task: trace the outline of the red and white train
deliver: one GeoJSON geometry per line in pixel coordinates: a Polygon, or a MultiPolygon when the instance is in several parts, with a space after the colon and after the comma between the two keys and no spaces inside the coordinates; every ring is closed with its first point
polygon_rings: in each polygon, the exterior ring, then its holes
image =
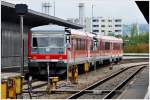
{"type": "Polygon", "coordinates": [[[84,32],[67,28],[60,26],[55,25],[51,25],[51,26],[44,27],[46,26],[41,26],[39,30],[39,28],[33,28],[29,34],[28,35],[28,57],[29,63],[28,61],[29,72],[36,75],[46,75],[47,73],[47,65],[49,65],[49,73],[52,75],[61,75],[66,73],[67,71],[68,66],[72,66],[77,65],[79,69],[83,69],[83,65],[88,62],[91,66],[95,64],[100,64],[107,61],[108,62],[118,62],[122,59],[123,51],[122,47],[123,43],[123,41],[121,38],[117,38],[112,36],[105,36],[97,35],[86,32],[84,32]]]}

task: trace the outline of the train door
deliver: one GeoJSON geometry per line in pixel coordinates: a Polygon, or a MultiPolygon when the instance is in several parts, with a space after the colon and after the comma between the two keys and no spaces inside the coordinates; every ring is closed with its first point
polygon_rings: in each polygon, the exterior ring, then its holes
{"type": "Polygon", "coordinates": [[[71,48],[72,50],[71,40],[70,42],[71,38],[70,40],[70,34],[66,34],[66,51],[68,58],[67,56],[68,62],[71,62],[72,55],[71,51],[72,52],[71,48]]]}

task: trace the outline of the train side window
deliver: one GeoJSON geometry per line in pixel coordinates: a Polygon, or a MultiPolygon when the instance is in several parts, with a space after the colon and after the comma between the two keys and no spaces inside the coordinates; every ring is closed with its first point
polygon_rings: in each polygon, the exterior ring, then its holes
{"type": "Polygon", "coordinates": [[[73,40],[74,50],[77,50],[77,42],[75,38],[73,40]]]}
{"type": "Polygon", "coordinates": [[[80,50],[82,50],[82,41],[79,37],[79,40],[80,50]]]}
{"type": "Polygon", "coordinates": [[[113,46],[113,50],[120,50],[121,48],[121,44],[117,43],[114,43],[113,46]]]}
{"type": "Polygon", "coordinates": [[[83,48],[82,43],[82,39],[80,39],[80,50],[84,49],[83,48]]]}
{"type": "Polygon", "coordinates": [[[38,47],[37,40],[37,38],[35,37],[33,37],[33,42],[32,40],[33,47],[38,47]]]}
{"type": "Polygon", "coordinates": [[[116,48],[116,46],[114,42],[113,44],[113,50],[117,49],[116,48]]]}
{"type": "Polygon", "coordinates": [[[113,50],[117,50],[117,44],[115,42],[113,45],[113,50]]]}
{"type": "Polygon", "coordinates": [[[85,40],[83,39],[82,38],[81,43],[82,50],[85,50],[85,40]]]}
{"type": "Polygon", "coordinates": [[[83,47],[84,51],[86,47],[85,46],[85,38],[83,41],[84,49],[83,47]]]}
{"type": "Polygon", "coordinates": [[[90,50],[93,50],[93,40],[91,40],[91,45],[90,50]]]}
{"type": "Polygon", "coordinates": [[[110,43],[109,42],[105,42],[105,50],[109,50],[110,48],[110,43]]]}
{"type": "Polygon", "coordinates": [[[122,43],[120,43],[120,51],[122,48],[122,43]]]}
{"type": "Polygon", "coordinates": [[[76,40],[77,47],[76,50],[80,50],[80,39],[78,37],[76,40]]]}
{"type": "Polygon", "coordinates": [[[73,50],[74,47],[73,38],[71,38],[71,49],[73,50]]]}
{"type": "Polygon", "coordinates": [[[78,50],[78,39],[77,38],[75,39],[76,43],[76,50],[78,50]]]}
{"type": "Polygon", "coordinates": [[[87,41],[87,39],[85,39],[85,50],[88,50],[87,41]]]}
{"type": "Polygon", "coordinates": [[[78,50],[80,50],[80,40],[78,38],[77,41],[78,50]]]}

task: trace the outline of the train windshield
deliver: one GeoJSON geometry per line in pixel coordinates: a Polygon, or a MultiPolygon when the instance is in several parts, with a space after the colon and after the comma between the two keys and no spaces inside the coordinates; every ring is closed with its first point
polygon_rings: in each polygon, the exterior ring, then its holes
{"type": "Polygon", "coordinates": [[[49,36],[33,36],[32,39],[32,53],[36,53],[51,54],[53,53],[58,54],[63,54],[64,52],[64,38],[63,36],[59,36],[51,35],[49,36]]]}

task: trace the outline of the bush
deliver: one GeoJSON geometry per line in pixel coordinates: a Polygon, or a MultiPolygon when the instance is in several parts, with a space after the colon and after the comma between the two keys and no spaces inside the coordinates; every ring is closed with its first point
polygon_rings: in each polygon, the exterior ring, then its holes
{"type": "Polygon", "coordinates": [[[130,37],[123,37],[124,43],[125,43],[124,48],[124,52],[127,53],[148,53],[149,51],[149,33],[148,32],[146,33],[142,33],[142,34],[130,37]]]}
{"type": "Polygon", "coordinates": [[[149,53],[149,44],[143,43],[141,44],[133,45],[129,45],[124,47],[124,52],[127,53],[149,53]]]}

